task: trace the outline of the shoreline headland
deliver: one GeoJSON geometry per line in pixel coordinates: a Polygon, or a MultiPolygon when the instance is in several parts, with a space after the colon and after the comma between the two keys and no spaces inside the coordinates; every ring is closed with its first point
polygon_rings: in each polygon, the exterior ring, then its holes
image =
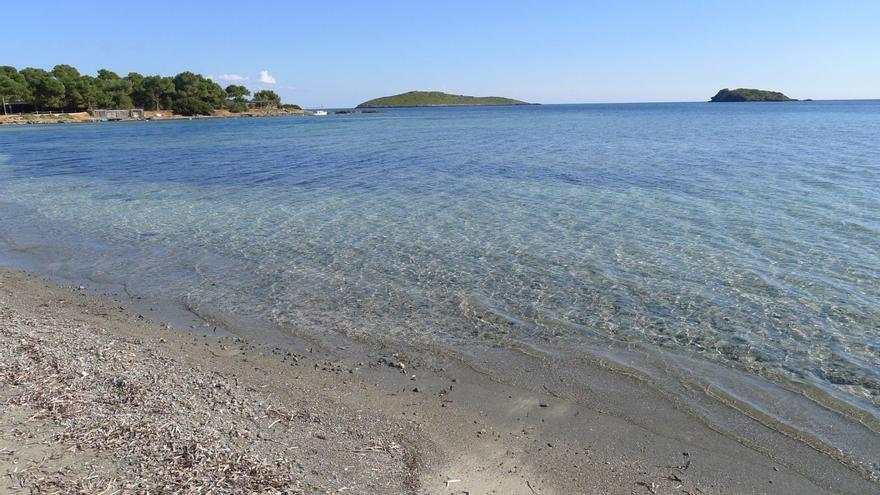
{"type": "MultiPolygon", "coordinates": [[[[158,121],[215,119],[222,118],[251,118],[289,116],[303,116],[310,115],[310,111],[302,110],[290,110],[282,109],[262,110],[258,109],[246,112],[234,113],[226,111],[216,111],[210,115],[179,115],[170,110],[154,111],[144,111],[144,118],[126,118],[113,120],[117,122],[158,121]]],[[[31,113],[5,115],[0,115],[0,125],[36,125],[90,123],[104,122],[107,120],[92,116],[87,112],[56,112],[54,113],[31,113]]]]}

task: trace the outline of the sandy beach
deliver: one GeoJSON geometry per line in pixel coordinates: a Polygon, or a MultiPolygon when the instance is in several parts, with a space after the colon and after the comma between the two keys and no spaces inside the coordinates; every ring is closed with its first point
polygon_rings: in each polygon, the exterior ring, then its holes
{"type": "Polygon", "coordinates": [[[6,2],[0,40],[5,56],[0,68],[0,495],[272,494],[337,495],[880,495],[880,75],[873,49],[880,45],[880,2],[554,2],[264,2],[250,10],[231,2],[150,2],[150,6],[94,0],[86,11],[76,2],[6,2]]]}
{"type": "Polygon", "coordinates": [[[380,493],[480,494],[653,493],[869,493],[877,487],[829,457],[756,423],[751,443],[719,433],[640,381],[604,366],[586,367],[588,388],[562,388],[551,367],[537,359],[506,357],[531,380],[501,380],[459,360],[405,348],[394,349],[346,340],[321,343],[293,336],[270,344],[243,340],[209,324],[196,329],[174,328],[152,313],[149,318],[124,301],[80,287],[61,287],[29,273],[0,271],[0,402],[4,410],[0,424],[0,491],[7,493],[380,493]]]}

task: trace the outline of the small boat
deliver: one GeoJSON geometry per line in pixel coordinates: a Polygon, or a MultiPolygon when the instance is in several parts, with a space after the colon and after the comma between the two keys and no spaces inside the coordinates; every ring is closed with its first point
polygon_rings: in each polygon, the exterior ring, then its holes
{"type": "Polygon", "coordinates": [[[315,116],[324,116],[328,115],[328,112],[324,110],[317,110],[313,112],[314,117],[315,116]]]}

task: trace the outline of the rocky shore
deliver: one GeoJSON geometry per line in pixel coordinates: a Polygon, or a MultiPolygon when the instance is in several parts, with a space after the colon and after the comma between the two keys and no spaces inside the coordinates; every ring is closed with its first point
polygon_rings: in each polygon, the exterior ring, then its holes
{"type": "MultiPolygon", "coordinates": [[[[176,115],[171,111],[167,110],[159,111],[145,111],[143,119],[124,119],[120,121],[139,121],[148,120],[153,121],[228,118],[293,116],[309,115],[310,111],[291,109],[253,109],[246,112],[235,113],[224,110],[217,110],[211,115],[200,115],[192,116],[176,115]]],[[[92,123],[102,121],[86,112],[71,112],[65,113],[22,114],[0,115],[0,125],[34,125],[57,124],[92,123]]]]}

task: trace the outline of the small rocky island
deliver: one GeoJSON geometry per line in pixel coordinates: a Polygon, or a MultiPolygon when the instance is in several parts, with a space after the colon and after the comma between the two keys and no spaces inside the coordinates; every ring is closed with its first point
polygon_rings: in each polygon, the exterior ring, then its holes
{"type": "Polygon", "coordinates": [[[780,92],[746,88],[739,88],[731,90],[726,88],[719,91],[716,95],[711,98],[710,102],[738,102],[761,101],[797,101],[796,99],[792,99],[780,92]]]}
{"type": "Polygon", "coordinates": [[[356,108],[410,107],[451,106],[509,105],[529,105],[529,103],[514,99],[494,96],[482,97],[449,94],[435,91],[412,91],[406,93],[373,99],[360,104],[356,108]]]}

